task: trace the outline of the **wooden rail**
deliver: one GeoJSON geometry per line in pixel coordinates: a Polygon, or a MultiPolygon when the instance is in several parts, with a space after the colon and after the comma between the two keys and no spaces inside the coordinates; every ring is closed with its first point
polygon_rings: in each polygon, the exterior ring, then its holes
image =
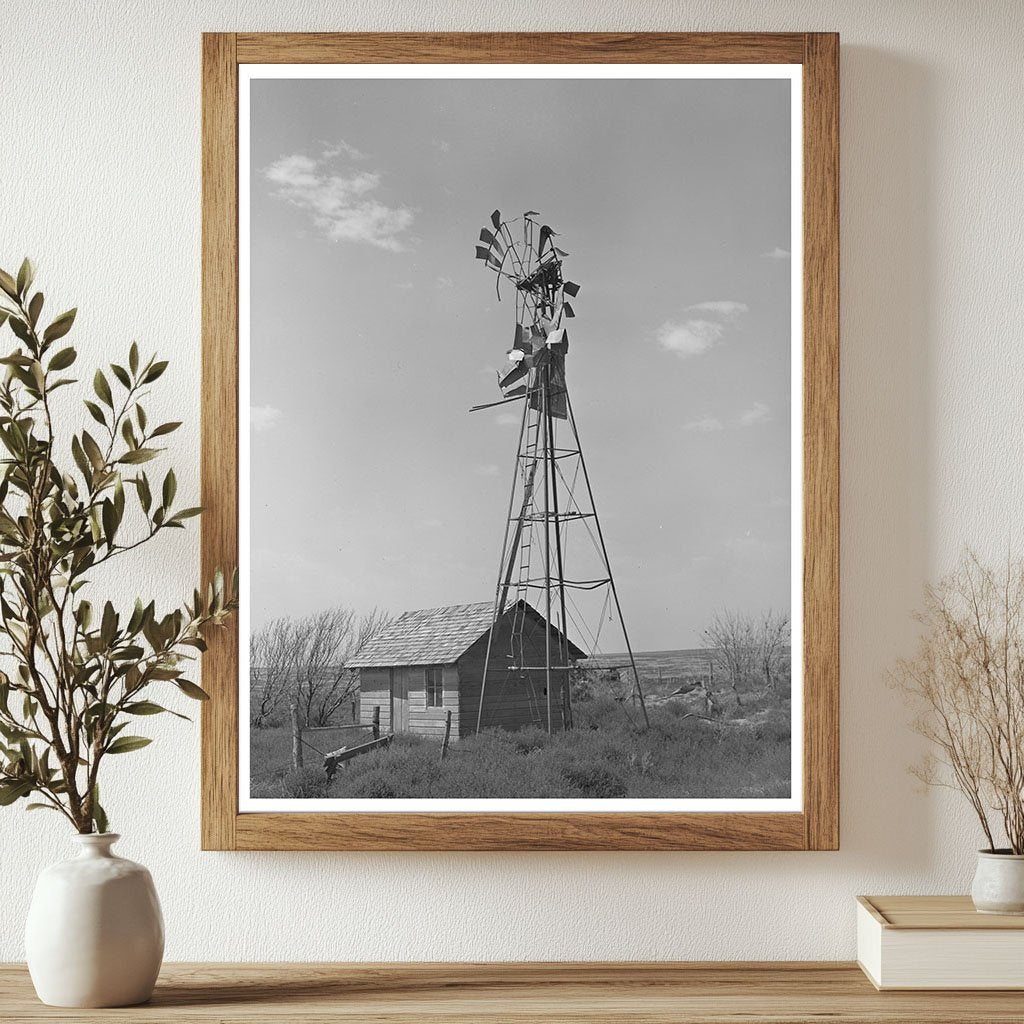
{"type": "Polygon", "coordinates": [[[350,747],[343,747],[326,755],[324,761],[324,767],[329,779],[333,777],[339,765],[353,758],[369,751],[389,745],[393,737],[393,733],[350,747]]]}

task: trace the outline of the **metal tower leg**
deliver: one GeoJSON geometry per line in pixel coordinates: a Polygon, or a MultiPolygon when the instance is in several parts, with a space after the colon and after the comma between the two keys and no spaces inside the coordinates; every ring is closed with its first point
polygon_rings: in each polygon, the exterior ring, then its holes
{"type": "Polygon", "coordinates": [[[625,642],[644,719],[646,728],[650,728],[649,718],[632,649],[625,624],[617,591],[609,561],[606,547],[586,464],[570,399],[566,391],[568,419],[573,432],[591,508],[594,513],[594,520],[611,591],[625,642]]]}

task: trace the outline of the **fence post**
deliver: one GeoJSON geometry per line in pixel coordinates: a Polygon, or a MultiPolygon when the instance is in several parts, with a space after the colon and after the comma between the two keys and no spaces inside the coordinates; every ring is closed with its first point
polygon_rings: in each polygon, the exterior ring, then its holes
{"type": "Polygon", "coordinates": [[[451,709],[446,709],[446,717],[444,735],[441,747],[440,761],[444,760],[448,749],[451,729],[451,709]]]}
{"type": "Polygon", "coordinates": [[[380,735],[380,706],[375,706],[374,708],[372,724],[372,733],[373,739],[378,739],[380,735]]]}
{"type": "Polygon", "coordinates": [[[292,741],[292,760],[293,770],[297,770],[303,768],[302,734],[302,730],[300,725],[297,700],[293,700],[290,711],[291,717],[292,741]]]}

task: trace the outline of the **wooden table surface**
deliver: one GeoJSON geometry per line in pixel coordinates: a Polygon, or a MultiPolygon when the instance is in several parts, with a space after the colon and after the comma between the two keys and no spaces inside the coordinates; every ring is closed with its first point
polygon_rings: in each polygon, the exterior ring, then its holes
{"type": "Polygon", "coordinates": [[[1024,1022],[1024,992],[877,992],[853,963],[689,964],[684,963],[484,964],[166,964],[150,1004],[117,1010],[61,1010],[38,1003],[23,965],[0,965],[0,1020],[5,1024],[46,1021],[177,1022],[274,1022],[278,1024],[324,1024],[328,1022],[483,1024],[490,1022],[629,1022],[633,1024],[704,1024],[772,1022],[830,1024],[1024,1022]]]}

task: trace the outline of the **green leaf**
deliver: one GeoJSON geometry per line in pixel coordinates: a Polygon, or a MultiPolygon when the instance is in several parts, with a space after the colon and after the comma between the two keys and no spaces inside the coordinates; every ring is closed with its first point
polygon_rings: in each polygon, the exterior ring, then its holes
{"type": "Polygon", "coordinates": [[[131,379],[128,373],[123,367],[118,364],[110,364],[110,368],[114,375],[124,387],[130,389],[131,385],[131,379]]]}
{"type": "Polygon", "coordinates": [[[18,297],[16,282],[13,277],[4,271],[0,270],[0,288],[11,298],[17,301],[18,297]]]}
{"type": "Polygon", "coordinates": [[[174,514],[172,518],[168,521],[168,525],[171,523],[179,523],[184,520],[200,515],[203,511],[203,507],[189,507],[174,514]]]}
{"type": "Polygon", "coordinates": [[[84,400],[84,404],[92,417],[105,428],[107,426],[105,416],[101,408],[95,403],[89,400],[84,400]]]}
{"type": "Polygon", "coordinates": [[[113,398],[109,384],[105,376],[101,370],[97,369],[94,376],[94,389],[101,400],[112,409],[114,405],[113,398]]]}
{"type": "Polygon", "coordinates": [[[186,721],[191,721],[188,717],[177,712],[171,710],[153,702],[144,700],[125,705],[123,709],[128,714],[144,716],[149,716],[163,713],[167,713],[186,721]]]}
{"type": "Polygon", "coordinates": [[[46,329],[43,334],[43,342],[50,343],[64,336],[70,331],[76,316],[77,308],[73,308],[57,317],[46,329]]]}
{"type": "Polygon", "coordinates": [[[177,679],[175,684],[185,695],[193,699],[201,701],[209,700],[209,694],[198,685],[188,680],[182,679],[177,679]]]}
{"type": "Polygon", "coordinates": [[[125,753],[137,750],[147,746],[153,741],[149,738],[140,736],[120,736],[106,748],[106,754],[118,754],[125,753]]]}
{"type": "Polygon", "coordinates": [[[7,806],[14,803],[15,801],[31,792],[33,788],[33,782],[31,778],[3,783],[0,783],[0,806],[7,806]]]}
{"type": "Polygon", "coordinates": [[[21,318],[11,315],[8,322],[12,330],[21,341],[27,344],[31,342],[31,334],[27,325],[21,318]]]}
{"type": "Polygon", "coordinates": [[[122,427],[122,435],[129,448],[133,450],[138,448],[138,444],[132,423],[130,419],[125,418],[122,427]]]}
{"type": "Polygon", "coordinates": [[[133,375],[138,372],[139,360],[139,352],[137,344],[133,340],[129,354],[129,366],[133,375]]]}
{"type": "Polygon", "coordinates": [[[37,292],[30,301],[28,308],[30,323],[34,329],[37,323],[44,301],[44,296],[42,292],[37,292]]]}
{"type": "Polygon", "coordinates": [[[58,811],[59,809],[53,805],[46,803],[34,802],[26,805],[25,810],[30,811],[38,810],[42,809],[54,811],[58,811]]]}
{"type": "Polygon", "coordinates": [[[67,347],[57,352],[52,358],[48,366],[48,371],[57,371],[65,369],[74,363],[77,357],[77,351],[72,347],[67,347]]]}
{"type": "Polygon", "coordinates": [[[167,368],[168,361],[158,361],[153,364],[144,376],[143,383],[147,384],[152,382],[159,378],[167,368]]]}
{"type": "Polygon", "coordinates": [[[116,513],[113,502],[109,499],[104,499],[102,506],[102,518],[103,532],[109,548],[113,546],[118,524],[116,513]]]}
{"type": "Polygon", "coordinates": [[[82,436],[82,445],[87,456],[94,470],[98,472],[104,468],[105,463],[103,455],[97,443],[86,430],[82,436]]]}
{"type": "Polygon", "coordinates": [[[77,607],[75,611],[76,618],[79,623],[82,630],[87,631],[91,625],[93,610],[91,602],[83,599],[77,607]]]}
{"type": "Polygon", "coordinates": [[[173,468],[170,468],[165,477],[162,488],[162,503],[165,507],[169,507],[172,503],[176,493],[177,484],[173,468]]]}
{"type": "Polygon", "coordinates": [[[108,831],[108,822],[106,814],[100,803],[98,784],[93,786],[92,793],[92,818],[98,833],[102,834],[108,831]]]}
{"type": "Polygon", "coordinates": [[[137,464],[147,462],[156,457],[159,453],[159,449],[143,448],[139,448],[134,450],[127,452],[117,460],[119,463],[128,464],[137,464]]]}
{"type": "Polygon", "coordinates": [[[177,429],[182,425],[181,421],[177,421],[173,422],[170,422],[159,425],[152,433],[151,437],[156,438],[170,433],[177,429]]]}
{"type": "Polygon", "coordinates": [[[152,504],[152,498],[148,478],[146,474],[142,473],[140,477],[136,478],[135,483],[138,491],[139,499],[144,511],[148,514],[152,504]]]}
{"type": "Polygon", "coordinates": [[[73,436],[71,444],[72,454],[76,464],[80,472],[87,481],[91,481],[92,475],[92,470],[89,461],[77,436],[73,436]]]}
{"type": "Polygon", "coordinates": [[[117,617],[113,606],[110,601],[106,601],[104,607],[100,629],[101,639],[103,646],[109,648],[114,638],[117,628],[117,617]]]}
{"type": "Polygon", "coordinates": [[[23,296],[30,287],[35,275],[35,269],[30,259],[25,257],[19,269],[16,284],[19,295],[23,296]]]}

